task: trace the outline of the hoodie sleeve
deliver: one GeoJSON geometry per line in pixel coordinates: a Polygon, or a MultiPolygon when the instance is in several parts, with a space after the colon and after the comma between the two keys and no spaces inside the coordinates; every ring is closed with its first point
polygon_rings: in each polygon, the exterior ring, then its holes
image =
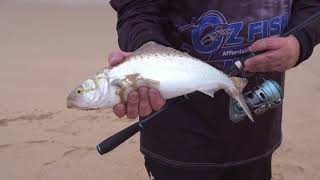
{"type": "Polygon", "coordinates": [[[168,17],[166,13],[165,13],[168,7],[168,0],[111,0],[110,3],[113,8],[117,11],[118,19],[117,25],[118,39],[119,46],[121,50],[125,51],[130,52],[135,50],[145,43],[152,40],[164,45],[169,46],[169,43],[163,31],[163,24],[168,23],[168,17]]]}
{"type": "MultiPolygon", "coordinates": [[[[316,20],[316,22],[314,22],[304,28],[300,31],[294,34],[295,36],[298,40],[300,44],[300,57],[298,62],[297,65],[301,63],[310,57],[312,53],[315,46],[320,43],[320,26],[319,24],[320,20],[316,20]]],[[[289,27],[293,27],[299,24],[311,16],[318,12],[320,12],[320,0],[294,0],[293,3],[291,18],[290,20],[289,27]]]]}

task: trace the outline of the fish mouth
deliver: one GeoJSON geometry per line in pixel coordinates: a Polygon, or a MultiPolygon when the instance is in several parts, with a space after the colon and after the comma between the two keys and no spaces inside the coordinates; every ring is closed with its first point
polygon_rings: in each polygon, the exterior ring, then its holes
{"type": "Polygon", "coordinates": [[[73,104],[72,101],[67,101],[67,108],[70,109],[85,110],[99,110],[99,108],[85,107],[83,107],[75,106],[74,102],[73,104]]]}
{"type": "Polygon", "coordinates": [[[74,109],[78,108],[74,102],[73,101],[72,95],[71,97],[70,94],[67,98],[66,104],[68,109],[74,109]]]}
{"type": "Polygon", "coordinates": [[[67,106],[68,109],[73,109],[86,111],[91,110],[100,110],[100,108],[93,108],[89,107],[91,108],[87,107],[69,107],[67,106]]]}

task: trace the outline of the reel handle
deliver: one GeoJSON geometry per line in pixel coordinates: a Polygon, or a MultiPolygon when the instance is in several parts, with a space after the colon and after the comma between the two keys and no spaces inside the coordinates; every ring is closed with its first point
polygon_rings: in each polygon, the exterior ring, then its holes
{"type": "Polygon", "coordinates": [[[263,53],[264,51],[262,52],[248,52],[242,55],[239,60],[237,60],[234,64],[233,63],[230,67],[226,72],[227,75],[230,76],[236,75],[242,70],[244,66],[244,62],[248,59],[255,56],[263,53]]]}

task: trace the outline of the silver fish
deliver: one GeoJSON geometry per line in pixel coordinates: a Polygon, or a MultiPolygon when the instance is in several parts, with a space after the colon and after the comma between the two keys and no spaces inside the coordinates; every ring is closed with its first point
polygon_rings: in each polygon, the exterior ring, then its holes
{"type": "Polygon", "coordinates": [[[245,111],[249,118],[253,121],[252,115],[243,97],[242,92],[247,83],[246,79],[234,77],[229,77],[224,73],[206,63],[187,54],[168,47],[163,46],[153,42],[148,42],[136,51],[132,53],[120,64],[116,66],[103,69],[90,78],[83,82],[68,95],[67,102],[67,108],[83,109],[87,110],[92,109],[96,109],[111,108],[115,105],[121,102],[126,102],[128,93],[142,86],[152,87],[159,90],[163,98],[168,99],[197,91],[202,92],[213,98],[216,91],[223,89],[231,96],[236,99],[245,111]]]}

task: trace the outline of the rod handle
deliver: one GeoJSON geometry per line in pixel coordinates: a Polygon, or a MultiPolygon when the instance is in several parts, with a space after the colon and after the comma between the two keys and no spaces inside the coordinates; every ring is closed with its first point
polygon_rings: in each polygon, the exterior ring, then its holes
{"type": "Polygon", "coordinates": [[[96,146],[96,148],[100,155],[103,155],[111,151],[117,147],[122,143],[131,137],[135,134],[140,131],[141,128],[139,122],[137,122],[122,130],[117,133],[106,139],[96,146]]]}

